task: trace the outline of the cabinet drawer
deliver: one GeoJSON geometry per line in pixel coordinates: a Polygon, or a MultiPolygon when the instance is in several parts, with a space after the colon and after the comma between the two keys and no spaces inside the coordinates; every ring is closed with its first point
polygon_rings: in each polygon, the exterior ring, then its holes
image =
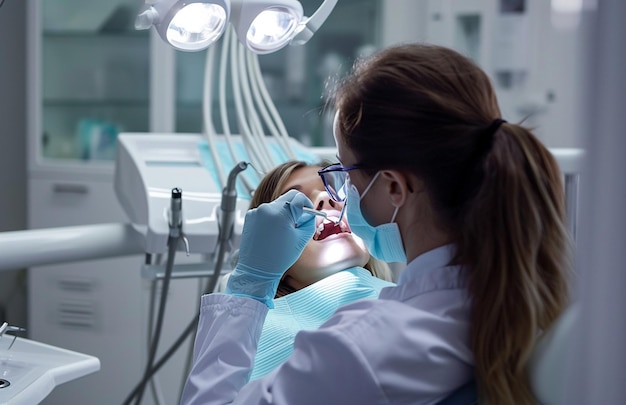
{"type": "Polygon", "coordinates": [[[114,222],[127,222],[126,216],[119,203],[115,194],[112,181],[93,181],[38,179],[30,178],[28,189],[28,218],[29,228],[38,228],[92,224],[114,222]]]}

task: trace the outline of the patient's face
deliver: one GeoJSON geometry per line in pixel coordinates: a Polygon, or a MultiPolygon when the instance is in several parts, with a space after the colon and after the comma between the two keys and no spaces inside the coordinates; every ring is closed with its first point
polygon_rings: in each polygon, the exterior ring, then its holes
{"type": "MultiPolygon", "coordinates": [[[[350,232],[345,214],[341,224],[337,226],[320,216],[315,217],[317,227],[315,235],[305,248],[300,258],[285,274],[286,280],[291,286],[298,289],[311,284],[339,271],[356,266],[364,266],[368,261],[370,256],[361,239],[350,232]]],[[[331,217],[339,218],[343,204],[333,201],[326,192],[321,178],[317,172],[321,167],[304,167],[294,171],[281,191],[281,195],[291,189],[295,189],[305,194],[313,203],[314,208],[326,212],[331,217]]]]}

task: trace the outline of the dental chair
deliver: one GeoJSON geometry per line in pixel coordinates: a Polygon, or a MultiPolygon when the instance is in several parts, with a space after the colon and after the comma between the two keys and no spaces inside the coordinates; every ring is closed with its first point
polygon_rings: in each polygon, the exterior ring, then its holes
{"type": "MultiPolygon", "coordinates": [[[[544,333],[538,341],[531,355],[528,368],[530,385],[535,396],[541,405],[565,405],[566,397],[568,361],[571,340],[578,317],[578,307],[574,305],[566,310],[549,330],[544,333]]],[[[476,384],[473,380],[460,388],[442,401],[437,405],[474,405],[478,404],[476,384]]]]}
{"type": "Polygon", "coordinates": [[[462,386],[442,401],[441,401],[436,405],[474,405],[478,404],[478,400],[476,384],[474,380],[471,381],[462,386]]]}
{"type": "Polygon", "coordinates": [[[562,405],[566,404],[567,381],[568,369],[572,366],[569,362],[572,341],[575,331],[575,326],[578,320],[580,311],[577,305],[573,305],[565,311],[555,323],[538,341],[531,355],[528,368],[531,387],[535,396],[541,405],[562,405]]]}

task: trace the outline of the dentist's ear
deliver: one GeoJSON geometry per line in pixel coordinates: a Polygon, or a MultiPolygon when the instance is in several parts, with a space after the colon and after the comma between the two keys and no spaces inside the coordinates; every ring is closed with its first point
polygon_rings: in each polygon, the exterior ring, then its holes
{"type": "Polygon", "coordinates": [[[392,203],[395,207],[399,207],[405,204],[410,194],[423,189],[422,183],[414,176],[398,170],[381,170],[381,176],[388,181],[388,190],[392,203]]]}

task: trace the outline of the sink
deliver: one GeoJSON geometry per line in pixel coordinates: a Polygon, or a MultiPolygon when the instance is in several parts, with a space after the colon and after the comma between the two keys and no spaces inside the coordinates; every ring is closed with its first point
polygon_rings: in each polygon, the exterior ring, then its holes
{"type": "Polygon", "coordinates": [[[0,340],[0,388],[0,405],[11,404],[36,404],[40,402],[58,385],[98,371],[100,367],[100,360],[96,357],[68,350],[23,338],[17,338],[12,347],[8,349],[13,337],[5,335],[0,340]]]}

